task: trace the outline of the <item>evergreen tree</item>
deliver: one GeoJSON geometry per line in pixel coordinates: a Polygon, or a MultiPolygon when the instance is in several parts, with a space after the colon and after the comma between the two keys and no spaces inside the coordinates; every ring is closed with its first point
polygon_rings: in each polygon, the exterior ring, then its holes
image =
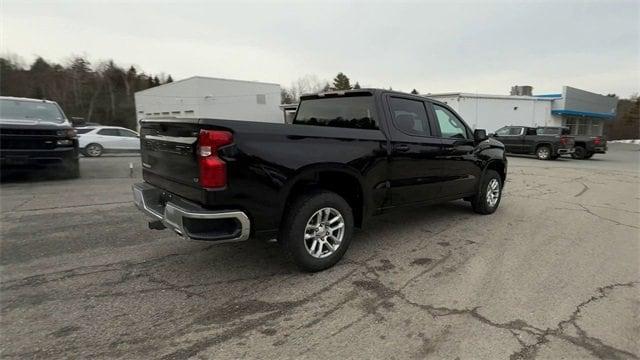
{"type": "Polygon", "coordinates": [[[327,82],[324,87],[323,90],[323,92],[327,92],[332,90],[332,89],[329,83],[327,82]]]}
{"type": "Polygon", "coordinates": [[[165,83],[170,83],[174,81],[172,77],[170,76],[172,75],[168,75],[168,76],[165,83]]]}
{"type": "Polygon", "coordinates": [[[333,87],[337,90],[348,90],[352,89],[349,78],[344,74],[341,72],[339,72],[333,81],[333,87]]]}
{"type": "Polygon", "coordinates": [[[360,82],[356,82],[354,86],[353,85],[353,89],[361,89],[361,87],[359,83],[360,82]]]}
{"type": "Polygon", "coordinates": [[[415,94],[416,95],[420,93],[414,88],[411,92],[411,94],[415,94]]]}
{"type": "Polygon", "coordinates": [[[160,85],[160,81],[157,75],[155,77],[154,75],[153,82],[153,86],[157,86],[160,85]]]}

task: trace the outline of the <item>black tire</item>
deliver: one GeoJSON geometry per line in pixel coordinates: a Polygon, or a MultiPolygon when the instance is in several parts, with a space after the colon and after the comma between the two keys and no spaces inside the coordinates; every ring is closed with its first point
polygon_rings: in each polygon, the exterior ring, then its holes
{"type": "Polygon", "coordinates": [[[549,146],[543,145],[539,146],[536,150],[536,155],[539,160],[548,160],[552,158],[552,154],[551,149],[549,146]]]}
{"type": "Polygon", "coordinates": [[[301,270],[309,272],[317,272],[328,268],[334,265],[341,259],[348,248],[352,239],[354,223],[352,210],[348,203],[340,196],[333,192],[321,190],[314,190],[299,197],[292,202],[287,212],[280,234],[280,242],[288,255],[301,270]],[[342,217],[344,230],[342,234],[342,239],[335,251],[323,258],[314,257],[307,248],[308,244],[314,239],[305,240],[306,228],[308,223],[316,213],[325,208],[330,208],[337,211],[342,217]]]}
{"type": "Polygon", "coordinates": [[[491,214],[495,212],[499,205],[501,200],[503,187],[502,184],[502,179],[496,171],[492,170],[486,170],[481,182],[478,192],[471,200],[471,204],[473,209],[476,213],[483,214],[491,214]],[[488,194],[489,186],[490,182],[495,178],[499,187],[498,190],[498,195],[497,202],[491,206],[489,202],[487,194],[488,194]]]}
{"type": "Polygon", "coordinates": [[[594,153],[592,152],[590,153],[588,153],[585,157],[585,159],[589,159],[593,157],[594,155],[594,153]]]}
{"type": "Polygon", "coordinates": [[[582,146],[575,146],[574,149],[574,153],[572,153],[572,158],[577,159],[585,159],[587,155],[587,153],[586,149],[582,146]]]}
{"type": "Polygon", "coordinates": [[[98,157],[102,155],[103,151],[103,147],[99,144],[95,143],[91,143],[86,146],[83,150],[83,155],[87,156],[88,157],[98,157]]]}

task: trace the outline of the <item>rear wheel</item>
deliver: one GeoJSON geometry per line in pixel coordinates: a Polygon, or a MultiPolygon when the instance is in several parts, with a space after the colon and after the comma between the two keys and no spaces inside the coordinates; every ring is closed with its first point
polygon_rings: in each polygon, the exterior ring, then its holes
{"type": "Polygon", "coordinates": [[[543,145],[544,146],[539,146],[536,151],[536,155],[538,159],[542,160],[546,160],[551,159],[551,151],[550,147],[543,145]]]}
{"type": "Polygon", "coordinates": [[[99,144],[95,143],[91,143],[86,146],[83,152],[83,154],[89,157],[98,157],[102,155],[103,151],[103,147],[99,144]]]}
{"type": "Polygon", "coordinates": [[[349,247],[352,236],[354,223],[351,206],[340,196],[330,191],[313,191],[298,198],[291,205],[286,215],[280,236],[284,248],[292,260],[301,270],[312,272],[324,270],[332,266],[340,260],[349,247]]]}
{"type": "Polygon", "coordinates": [[[586,154],[585,159],[589,159],[593,157],[594,153],[592,152],[588,153],[587,152],[587,156],[586,154]]]}
{"type": "Polygon", "coordinates": [[[490,214],[496,211],[500,203],[502,192],[502,179],[496,171],[492,170],[487,170],[483,177],[477,194],[470,200],[474,211],[480,214],[490,214]]]}
{"type": "Polygon", "coordinates": [[[587,153],[586,149],[582,146],[575,146],[574,149],[574,153],[572,154],[572,158],[577,159],[583,159],[587,158],[587,153]]]}

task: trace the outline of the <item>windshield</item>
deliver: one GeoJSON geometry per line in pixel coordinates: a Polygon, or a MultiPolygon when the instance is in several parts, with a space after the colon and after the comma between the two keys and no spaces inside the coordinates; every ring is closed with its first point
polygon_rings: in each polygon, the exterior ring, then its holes
{"type": "Polygon", "coordinates": [[[58,106],[52,103],[4,99],[0,99],[0,119],[23,120],[34,120],[59,123],[63,123],[65,118],[58,106]]]}
{"type": "Polygon", "coordinates": [[[351,96],[347,97],[343,97],[312,99],[301,101],[299,109],[293,123],[298,124],[335,127],[367,129],[378,129],[378,125],[374,117],[374,108],[372,96],[351,96]]]}

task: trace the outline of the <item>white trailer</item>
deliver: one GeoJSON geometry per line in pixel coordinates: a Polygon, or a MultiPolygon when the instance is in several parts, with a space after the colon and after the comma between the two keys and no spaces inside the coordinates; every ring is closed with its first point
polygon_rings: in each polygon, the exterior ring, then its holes
{"type": "Polygon", "coordinates": [[[147,89],[135,93],[136,116],[139,127],[140,120],[167,117],[196,118],[211,118],[231,120],[242,120],[266,122],[283,123],[284,119],[280,104],[280,84],[195,76],[189,78],[147,89]]]}

